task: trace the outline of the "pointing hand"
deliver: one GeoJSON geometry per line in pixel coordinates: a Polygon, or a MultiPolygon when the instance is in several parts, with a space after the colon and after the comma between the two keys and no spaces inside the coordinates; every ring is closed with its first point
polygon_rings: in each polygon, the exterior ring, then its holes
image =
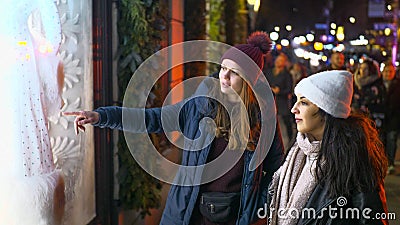
{"type": "Polygon", "coordinates": [[[98,122],[99,120],[99,113],[92,111],[77,111],[75,112],[63,112],[63,115],[68,116],[76,116],[74,123],[75,132],[78,136],[80,129],[83,133],[85,130],[84,124],[93,124],[98,122]]]}

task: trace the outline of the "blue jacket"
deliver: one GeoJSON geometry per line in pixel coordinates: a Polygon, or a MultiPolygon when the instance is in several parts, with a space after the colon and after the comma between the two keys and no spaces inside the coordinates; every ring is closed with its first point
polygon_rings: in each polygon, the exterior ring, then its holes
{"type": "MultiPolygon", "coordinates": [[[[204,123],[199,121],[206,117],[215,118],[215,103],[206,97],[198,97],[173,105],[165,106],[161,108],[139,109],[125,108],[113,106],[107,107],[102,107],[94,110],[100,114],[100,121],[95,126],[112,128],[135,132],[146,132],[153,133],[175,130],[181,130],[185,137],[192,140],[198,139],[207,140],[208,132],[204,131],[204,123]],[[161,110],[165,110],[167,116],[171,114],[171,118],[162,119],[168,123],[162,126],[161,115],[161,110]],[[145,123],[145,126],[139,124],[131,121],[138,121],[142,119],[145,123]],[[128,122],[121,123],[124,111],[124,121],[128,122]],[[202,132],[206,137],[200,138],[202,132]],[[176,117],[178,121],[174,121],[172,117],[176,117]]],[[[283,146],[280,132],[278,124],[276,122],[276,130],[273,136],[273,142],[262,146],[271,146],[266,158],[263,161],[255,170],[249,171],[250,159],[255,155],[254,151],[245,150],[244,155],[244,162],[245,166],[242,181],[241,200],[237,224],[246,225],[257,219],[257,213],[258,209],[264,209],[267,195],[267,188],[272,178],[273,173],[278,169],[283,159],[283,146]]],[[[198,185],[191,186],[185,185],[172,185],[167,198],[166,204],[160,224],[167,225],[185,225],[190,223],[191,216],[197,200],[200,186],[198,185]]],[[[183,152],[181,164],[187,166],[205,165],[210,148],[210,144],[200,151],[191,151],[193,144],[189,145],[185,144],[185,149],[183,152]]],[[[178,171],[177,177],[181,176],[178,171]]]]}

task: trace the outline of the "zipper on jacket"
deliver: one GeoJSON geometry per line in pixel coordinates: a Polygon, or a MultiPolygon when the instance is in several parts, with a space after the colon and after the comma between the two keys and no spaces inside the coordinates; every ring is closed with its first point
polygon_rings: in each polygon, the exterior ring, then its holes
{"type": "Polygon", "coordinates": [[[244,154],[244,168],[242,178],[242,183],[240,199],[240,203],[239,207],[237,220],[236,223],[236,225],[238,221],[239,221],[243,214],[243,204],[242,204],[244,193],[244,189],[246,189],[247,185],[246,183],[245,185],[246,179],[246,164],[248,168],[248,163],[246,163],[250,160],[248,160],[250,153],[249,154],[248,150],[245,150],[243,154],[244,154]],[[244,187],[246,188],[243,188],[244,187]]]}

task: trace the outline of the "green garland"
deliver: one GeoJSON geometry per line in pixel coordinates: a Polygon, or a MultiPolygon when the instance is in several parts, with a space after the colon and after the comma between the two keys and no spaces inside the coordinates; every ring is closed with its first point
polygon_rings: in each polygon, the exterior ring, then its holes
{"type": "Polygon", "coordinates": [[[209,25],[208,36],[210,40],[214,41],[225,42],[225,35],[224,37],[225,29],[224,31],[225,26],[225,22],[224,22],[222,13],[224,8],[224,2],[220,0],[209,0],[209,4],[210,6],[208,14],[209,14],[209,25]]]}
{"type": "MultiPolygon", "coordinates": [[[[126,89],[132,75],[142,62],[147,58],[160,49],[160,43],[162,35],[166,27],[165,19],[159,15],[168,15],[161,10],[167,10],[162,1],[142,0],[121,0],[119,7],[118,29],[119,43],[117,55],[118,63],[118,81],[120,101],[122,102],[126,89]]],[[[119,168],[118,177],[120,188],[119,193],[120,205],[122,209],[131,209],[139,211],[142,218],[146,215],[150,214],[150,209],[159,207],[161,199],[161,182],[154,178],[142,169],[133,158],[127,146],[123,132],[120,132],[118,146],[119,168]]],[[[130,144],[134,143],[140,151],[146,152],[148,147],[146,147],[141,139],[129,138],[130,144]]],[[[151,136],[154,143],[158,143],[158,136],[151,136]]],[[[160,97],[157,93],[159,86],[154,87],[155,96],[160,97]]],[[[157,106],[158,102],[156,101],[152,106],[157,106]]]]}
{"type": "Polygon", "coordinates": [[[237,33],[236,31],[237,36],[236,43],[246,43],[246,40],[248,36],[248,12],[246,4],[247,1],[239,0],[237,2],[237,12],[238,10],[236,21],[236,28],[235,26],[237,33]]]}

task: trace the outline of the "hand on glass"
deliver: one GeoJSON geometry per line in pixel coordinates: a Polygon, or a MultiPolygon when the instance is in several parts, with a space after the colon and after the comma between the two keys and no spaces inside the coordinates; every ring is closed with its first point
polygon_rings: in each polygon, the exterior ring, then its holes
{"type": "Polygon", "coordinates": [[[84,124],[93,124],[98,122],[99,120],[99,113],[92,111],[77,111],[75,112],[63,112],[63,115],[70,116],[76,116],[75,120],[74,121],[74,126],[76,135],[78,135],[80,129],[83,133],[85,130],[84,124]]]}

